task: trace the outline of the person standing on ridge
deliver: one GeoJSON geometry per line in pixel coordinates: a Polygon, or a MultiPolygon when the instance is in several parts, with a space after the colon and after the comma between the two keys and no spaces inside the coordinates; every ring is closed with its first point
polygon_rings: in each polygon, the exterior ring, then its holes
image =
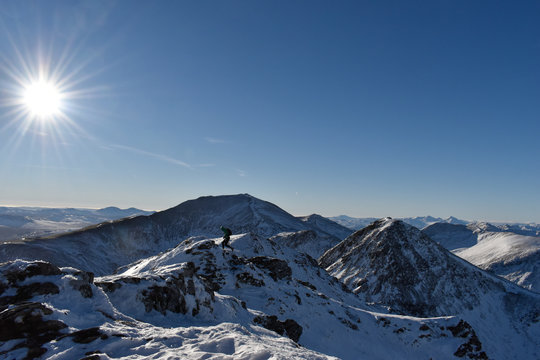
{"type": "Polygon", "coordinates": [[[226,245],[228,247],[232,250],[234,250],[228,243],[230,240],[230,236],[232,235],[232,231],[230,229],[223,226],[220,227],[220,228],[223,232],[224,233],[223,240],[221,244],[223,249],[224,249],[226,245]]]}

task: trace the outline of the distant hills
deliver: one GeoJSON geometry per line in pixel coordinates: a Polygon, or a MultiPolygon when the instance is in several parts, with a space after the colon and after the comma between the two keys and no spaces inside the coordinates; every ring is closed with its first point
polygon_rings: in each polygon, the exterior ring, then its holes
{"type": "Polygon", "coordinates": [[[458,256],[483,269],[487,270],[530,290],[540,292],[540,236],[529,236],[509,231],[509,229],[516,228],[503,225],[496,226],[486,223],[473,223],[466,225],[435,223],[423,229],[422,232],[458,256]]]}
{"type": "MultiPolygon", "coordinates": [[[[398,219],[419,229],[421,229],[432,224],[437,223],[442,223],[461,224],[465,225],[469,223],[468,221],[458,219],[452,216],[448,218],[444,219],[439,217],[425,216],[421,217],[417,217],[399,218],[398,219]]],[[[350,217],[346,215],[342,215],[334,217],[329,217],[329,219],[334,221],[342,225],[354,230],[358,230],[368,225],[374,221],[378,220],[378,218],[358,218],[350,217]]]]}
{"type": "Polygon", "coordinates": [[[122,209],[115,207],[109,207],[101,209],[57,208],[27,207],[0,207],[0,242],[20,240],[22,238],[31,238],[41,236],[47,236],[80,229],[88,226],[108,221],[117,220],[123,218],[141,215],[149,215],[154,213],[134,208],[122,209]]]}

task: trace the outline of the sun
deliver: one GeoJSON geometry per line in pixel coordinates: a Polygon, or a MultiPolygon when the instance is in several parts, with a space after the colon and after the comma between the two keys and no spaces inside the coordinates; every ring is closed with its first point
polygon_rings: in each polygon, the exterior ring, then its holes
{"type": "Polygon", "coordinates": [[[30,114],[38,118],[47,119],[51,118],[60,113],[61,109],[62,95],[58,87],[52,82],[41,80],[32,82],[25,87],[23,95],[23,102],[30,114]]]}

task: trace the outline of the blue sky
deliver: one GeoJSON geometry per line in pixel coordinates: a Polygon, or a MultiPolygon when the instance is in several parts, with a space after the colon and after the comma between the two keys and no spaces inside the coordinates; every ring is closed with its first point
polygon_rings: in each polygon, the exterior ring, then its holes
{"type": "Polygon", "coordinates": [[[295,215],[406,216],[429,215],[493,221],[540,221],[540,3],[533,1],[303,1],[3,1],[0,17],[0,89],[0,178],[0,204],[90,207],[116,206],[160,210],[202,195],[245,193],[273,202],[295,215]],[[61,118],[41,122],[21,115],[21,106],[13,106],[24,79],[31,78],[39,66],[51,74],[54,70],[65,94],[61,118]]]}

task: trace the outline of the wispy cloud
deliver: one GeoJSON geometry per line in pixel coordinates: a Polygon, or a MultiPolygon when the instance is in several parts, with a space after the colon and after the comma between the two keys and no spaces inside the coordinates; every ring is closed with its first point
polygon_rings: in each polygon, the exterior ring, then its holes
{"type": "Polygon", "coordinates": [[[221,144],[228,143],[228,141],[223,139],[221,139],[210,137],[205,137],[204,139],[208,142],[214,144],[221,144]]]}
{"type": "Polygon", "coordinates": [[[237,172],[238,176],[243,177],[247,176],[247,175],[246,171],[238,169],[237,168],[237,172]]]}
{"type": "Polygon", "coordinates": [[[192,168],[191,165],[183,161],[161,154],[151,152],[144,150],[139,149],[128,146],[116,144],[114,144],[109,147],[127,151],[143,155],[150,157],[173,164],[181,166],[188,168],[192,168]]]}

